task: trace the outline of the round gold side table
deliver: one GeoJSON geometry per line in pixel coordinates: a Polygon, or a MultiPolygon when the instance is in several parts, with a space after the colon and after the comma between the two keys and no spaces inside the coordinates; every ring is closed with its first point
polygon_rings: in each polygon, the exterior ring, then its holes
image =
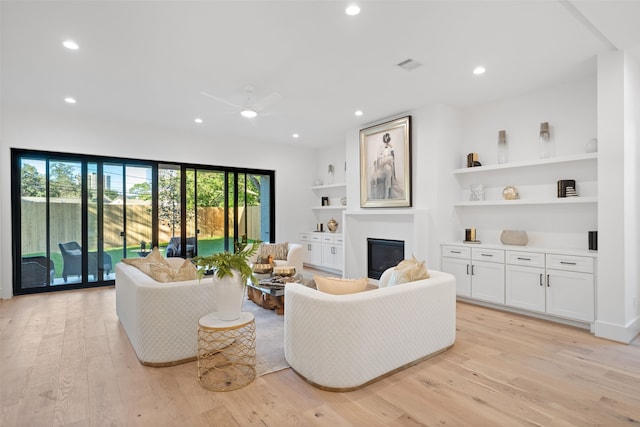
{"type": "Polygon", "coordinates": [[[208,390],[217,391],[228,391],[237,389],[245,386],[255,379],[256,374],[255,369],[256,358],[255,343],[255,322],[254,315],[249,312],[242,312],[240,318],[230,321],[220,320],[216,313],[209,314],[201,318],[198,325],[198,377],[202,387],[208,390]]]}

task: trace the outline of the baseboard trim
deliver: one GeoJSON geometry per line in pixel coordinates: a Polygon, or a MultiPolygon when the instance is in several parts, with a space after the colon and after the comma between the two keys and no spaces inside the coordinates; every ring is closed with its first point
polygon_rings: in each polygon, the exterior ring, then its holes
{"type": "Polygon", "coordinates": [[[640,333],[640,316],[637,316],[636,318],[624,325],[617,324],[603,321],[595,321],[595,336],[606,339],[627,344],[631,343],[640,333]]]}

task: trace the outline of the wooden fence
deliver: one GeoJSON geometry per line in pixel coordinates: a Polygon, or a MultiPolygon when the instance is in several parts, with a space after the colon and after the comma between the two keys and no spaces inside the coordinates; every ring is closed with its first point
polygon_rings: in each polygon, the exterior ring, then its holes
{"type": "MultiPolygon", "coordinates": [[[[82,242],[81,204],[74,201],[52,201],[49,205],[51,252],[59,252],[58,243],[72,241],[82,242]]],[[[23,254],[44,252],[46,247],[46,203],[42,201],[23,199],[21,207],[22,211],[21,237],[23,254]]],[[[151,208],[150,204],[127,205],[127,246],[138,246],[143,240],[150,244],[151,240],[151,208]]],[[[111,204],[103,206],[103,214],[105,219],[103,228],[105,248],[122,247],[123,213],[122,205],[111,204]]],[[[202,239],[223,237],[224,231],[224,209],[215,207],[198,208],[198,227],[200,231],[198,238],[202,239]]],[[[259,239],[261,235],[260,206],[251,206],[239,209],[240,221],[239,226],[242,231],[247,223],[248,238],[259,239]]],[[[89,248],[97,248],[97,206],[92,204],[88,207],[89,225],[89,248]]],[[[159,243],[167,243],[172,235],[172,231],[169,226],[161,224],[159,230],[159,243]]],[[[187,223],[187,230],[195,230],[193,223],[187,223]]],[[[177,226],[176,235],[180,234],[179,226],[177,226]]],[[[230,218],[230,227],[234,219],[230,218]]]]}

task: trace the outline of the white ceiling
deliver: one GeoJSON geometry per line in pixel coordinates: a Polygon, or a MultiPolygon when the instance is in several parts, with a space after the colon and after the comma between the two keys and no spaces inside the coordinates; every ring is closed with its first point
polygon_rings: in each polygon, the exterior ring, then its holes
{"type": "Polygon", "coordinates": [[[344,140],[345,132],[422,106],[439,103],[465,107],[529,91],[595,73],[595,56],[614,48],[640,55],[640,0],[614,1],[359,1],[362,13],[352,18],[344,13],[345,1],[69,1],[1,1],[2,106],[9,109],[12,105],[60,110],[69,114],[94,116],[216,136],[227,135],[312,146],[333,145],[344,140]],[[267,107],[264,115],[252,120],[241,117],[237,109],[199,94],[204,91],[240,105],[245,102],[244,86],[254,84],[256,99],[277,92],[283,99],[267,107]],[[395,65],[409,57],[424,64],[413,72],[401,69],[395,65]],[[60,43],[70,37],[80,45],[79,51],[69,51],[60,43]],[[471,73],[476,65],[486,66],[486,75],[476,76],[471,73]],[[67,95],[78,100],[74,106],[62,102],[67,95]],[[356,109],[365,111],[362,117],[353,116],[356,109]],[[193,118],[201,117],[205,123],[196,125],[193,118]],[[293,133],[301,134],[298,140],[291,139],[293,133]]]}

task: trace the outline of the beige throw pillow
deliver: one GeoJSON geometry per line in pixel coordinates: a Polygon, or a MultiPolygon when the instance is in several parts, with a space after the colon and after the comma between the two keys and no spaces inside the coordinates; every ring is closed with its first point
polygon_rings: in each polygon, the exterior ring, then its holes
{"type": "Polygon", "coordinates": [[[194,264],[190,260],[185,260],[179,269],[173,269],[165,264],[153,263],[149,264],[150,272],[150,277],[161,283],[177,282],[184,281],[193,280],[197,278],[197,270],[194,264]]]}
{"type": "Polygon", "coordinates": [[[389,280],[388,285],[389,286],[406,283],[429,278],[429,275],[425,265],[425,261],[419,262],[413,255],[412,258],[400,262],[394,269],[389,280]]]}
{"type": "Polygon", "coordinates": [[[363,291],[366,287],[368,283],[368,278],[350,279],[344,279],[329,277],[325,277],[314,275],[314,279],[317,289],[320,291],[331,294],[340,295],[355,293],[363,291]]]}
{"type": "Polygon", "coordinates": [[[151,277],[151,270],[150,268],[151,264],[157,264],[162,265],[169,266],[165,259],[160,252],[159,247],[154,247],[152,251],[145,257],[141,258],[123,258],[122,262],[136,267],[151,277]]]}
{"type": "Polygon", "coordinates": [[[288,255],[288,242],[283,243],[277,243],[269,244],[265,243],[261,244],[258,254],[262,259],[266,259],[270,255],[277,260],[286,260],[288,255]]]}
{"type": "Polygon", "coordinates": [[[184,281],[193,280],[197,279],[197,269],[195,265],[190,261],[185,259],[181,267],[175,271],[174,281],[184,281]]]}

